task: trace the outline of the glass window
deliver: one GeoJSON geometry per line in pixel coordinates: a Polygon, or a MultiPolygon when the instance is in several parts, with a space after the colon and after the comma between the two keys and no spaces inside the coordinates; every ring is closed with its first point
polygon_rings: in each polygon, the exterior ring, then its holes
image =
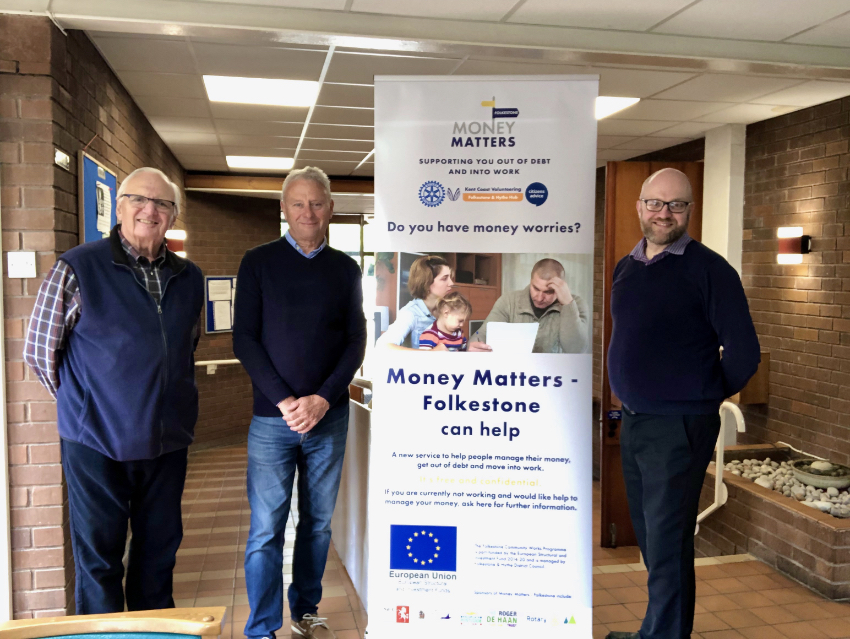
{"type": "Polygon", "coordinates": [[[331,223],[329,230],[329,245],[336,249],[346,253],[360,263],[360,226],[355,224],[335,224],[331,223]]]}

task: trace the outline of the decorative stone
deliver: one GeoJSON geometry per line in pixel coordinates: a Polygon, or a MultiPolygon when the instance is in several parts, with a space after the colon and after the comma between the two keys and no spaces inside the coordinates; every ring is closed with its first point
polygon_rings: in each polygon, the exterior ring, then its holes
{"type": "Polygon", "coordinates": [[[773,490],[774,486],[773,482],[771,479],[762,476],[755,479],[755,483],[761,486],[770,490],[773,490]]]}
{"type": "Polygon", "coordinates": [[[823,471],[830,471],[833,469],[833,465],[829,462],[825,461],[815,461],[811,463],[811,468],[816,470],[823,471]]]}
{"type": "Polygon", "coordinates": [[[828,495],[833,497],[837,497],[839,495],[839,491],[837,488],[833,487],[829,487],[827,490],[828,495]]]}
{"type": "Polygon", "coordinates": [[[799,501],[805,500],[806,495],[806,491],[800,487],[795,487],[791,489],[792,496],[799,501]]]}

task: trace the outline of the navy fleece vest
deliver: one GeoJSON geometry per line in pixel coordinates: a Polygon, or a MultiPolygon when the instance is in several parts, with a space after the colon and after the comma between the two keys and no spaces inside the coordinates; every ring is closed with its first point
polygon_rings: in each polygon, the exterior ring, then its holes
{"type": "Polygon", "coordinates": [[[198,413],[198,395],[194,377],[193,333],[203,305],[203,277],[197,266],[168,252],[161,272],[164,288],[160,306],[135,277],[115,227],[110,238],[79,246],[65,253],[61,259],[70,265],[78,279],[82,301],[80,320],[69,335],[59,366],[58,423],[60,436],[84,444],[113,459],[120,461],[149,459],[190,446],[198,413]]]}

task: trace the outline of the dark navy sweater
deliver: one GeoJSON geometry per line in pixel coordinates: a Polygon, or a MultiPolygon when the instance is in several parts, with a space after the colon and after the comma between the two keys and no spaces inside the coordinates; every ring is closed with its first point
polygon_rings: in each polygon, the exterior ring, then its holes
{"type": "Polygon", "coordinates": [[[357,264],[345,254],[327,246],[311,260],[300,254],[282,238],[248,251],[242,260],[237,279],[233,333],[234,352],[252,379],[254,395],[254,414],[261,416],[281,416],[276,404],[290,396],[299,397],[316,394],[327,400],[332,408],[348,402],[348,387],[364,358],[366,343],[366,323],[362,306],[361,272],[357,264]]]}
{"type": "Polygon", "coordinates": [[[608,370],[611,389],[627,408],[637,412],[655,414],[709,414],[717,412],[722,401],[741,390],[756,371],[760,360],[760,348],[740,279],[734,268],[719,255],[698,242],[690,241],[683,255],[670,254],[648,266],[630,256],[623,257],[615,268],[611,295],[612,335],[608,353],[608,370]],[[723,346],[722,360],[719,350],[723,346]]]}

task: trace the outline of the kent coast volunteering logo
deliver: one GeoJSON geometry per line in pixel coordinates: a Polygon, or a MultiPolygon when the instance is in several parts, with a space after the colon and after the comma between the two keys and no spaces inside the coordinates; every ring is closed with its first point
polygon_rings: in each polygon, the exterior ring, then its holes
{"type": "Polygon", "coordinates": [[[390,570],[405,570],[455,572],[457,560],[457,528],[449,526],[430,526],[390,525],[390,570]]]}

